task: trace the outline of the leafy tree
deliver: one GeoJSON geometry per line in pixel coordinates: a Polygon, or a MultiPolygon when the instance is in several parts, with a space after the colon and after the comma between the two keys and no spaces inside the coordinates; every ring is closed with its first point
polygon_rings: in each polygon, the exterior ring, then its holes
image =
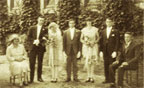
{"type": "Polygon", "coordinates": [[[107,0],[106,4],[106,8],[103,10],[103,14],[107,17],[110,17],[114,19],[116,29],[117,29],[122,32],[127,31],[129,31],[137,33],[142,33],[143,24],[142,26],[143,11],[134,5],[136,4],[131,0],[107,0]]]}
{"type": "Polygon", "coordinates": [[[87,17],[88,17],[92,18],[92,22],[93,26],[97,27],[99,29],[103,29],[104,25],[104,23],[103,23],[105,19],[104,18],[102,14],[95,11],[87,10],[83,9],[85,10],[82,10],[80,16],[79,17],[79,21],[78,26],[79,24],[79,29],[81,29],[85,27],[86,26],[86,22],[85,21],[87,17]]]}
{"type": "Polygon", "coordinates": [[[67,20],[71,19],[72,18],[76,20],[76,24],[78,21],[78,17],[80,13],[80,0],[60,0],[59,3],[59,24],[61,29],[64,30],[67,28],[67,20]]]}
{"type": "Polygon", "coordinates": [[[21,29],[21,31],[22,33],[27,31],[29,27],[36,24],[37,20],[37,17],[41,14],[39,13],[40,11],[39,5],[37,0],[24,0],[23,3],[23,7],[21,19],[21,25],[20,23],[21,29]]]}

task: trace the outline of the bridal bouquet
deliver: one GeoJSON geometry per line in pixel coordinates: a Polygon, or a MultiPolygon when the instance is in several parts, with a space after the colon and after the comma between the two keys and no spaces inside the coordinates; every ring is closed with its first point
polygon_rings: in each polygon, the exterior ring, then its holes
{"type": "Polygon", "coordinates": [[[90,47],[93,47],[94,45],[94,43],[90,40],[92,39],[87,36],[85,36],[84,39],[85,44],[90,47]]]}
{"type": "Polygon", "coordinates": [[[52,36],[48,38],[44,38],[42,39],[46,40],[46,44],[48,45],[52,45],[54,47],[58,46],[56,44],[56,40],[55,36],[52,36]]]}
{"type": "Polygon", "coordinates": [[[56,36],[50,36],[52,37],[48,39],[50,40],[48,41],[50,45],[54,46],[52,47],[57,47],[57,41],[56,36]]]}

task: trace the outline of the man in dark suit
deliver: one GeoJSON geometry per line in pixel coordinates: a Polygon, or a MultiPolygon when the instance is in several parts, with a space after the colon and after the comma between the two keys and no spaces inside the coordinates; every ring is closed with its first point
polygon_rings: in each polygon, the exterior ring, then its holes
{"type": "Polygon", "coordinates": [[[111,78],[110,80],[111,84],[111,88],[115,88],[115,71],[118,67],[118,88],[122,88],[123,86],[123,79],[125,70],[133,70],[137,69],[138,63],[138,58],[140,54],[138,52],[137,45],[133,40],[132,42],[133,37],[131,32],[126,32],[124,36],[124,38],[125,42],[124,42],[120,51],[121,51],[117,58],[117,60],[110,65],[110,72],[111,78]]]}
{"type": "Polygon", "coordinates": [[[64,32],[63,37],[63,47],[65,54],[67,57],[67,64],[66,68],[67,74],[67,78],[66,82],[72,81],[71,80],[71,71],[73,68],[73,73],[74,81],[77,81],[75,82],[79,81],[77,78],[77,70],[78,72],[77,63],[77,58],[79,58],[81,53],[81,44],[80,40],[81,32],[77,29],[75,27],[75,22],[72,18],[70,21],[69,19],[69,28],[64,32]]]}
{"type": "Polygon", "coordinates": [[[44,26],[43,28],[44,21],[44,17],[40,16],[39,18],[38,16],[38,21],[37,25],[30,27],[29,31],[28,32],[28,41],[30,44],[29,43],[30,49],[29,57],[30,67],[30,83],[32,83],[34,79],[34,75],[35,69],[36,58],[38,58],[38,68],[37,73],[38,81],[43,82],[43,80],[41,76],[42,74],[42,69],[43,57],[45,50],[44,42],[43,37],[46,32],[45,31],[44,26]]]}
{"type": "Polygon", "coordinates": [[[109,65],[113,63],[114,62],[117,55],[117,53],[119,45],[119,32],[115,29],[113,28],[114,22],[109,18],[107,18],[106,21],[106,26],[107,26],[105,30],[103,30],[101,34],[100,45],[100,56],[103,56],[104,60],[104,67],[105,77],[105,81],[102,83],[109,83],[109,78],[110,80],[109,73],[109,65]]]}

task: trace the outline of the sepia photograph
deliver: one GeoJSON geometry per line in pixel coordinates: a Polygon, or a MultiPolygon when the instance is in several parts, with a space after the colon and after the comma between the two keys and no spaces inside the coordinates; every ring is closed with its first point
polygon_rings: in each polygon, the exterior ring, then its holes
{"type": "Polygon", "coordinates": [[[144,65],[143,67],[144,61],[144,49],[143,51],[144,45],[144,0],[0,0],[0,88],[144,88],[144,65]]]}

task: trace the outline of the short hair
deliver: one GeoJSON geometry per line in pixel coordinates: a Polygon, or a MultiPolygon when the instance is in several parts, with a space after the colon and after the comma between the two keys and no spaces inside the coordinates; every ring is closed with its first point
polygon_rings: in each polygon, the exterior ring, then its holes
{"type": "Polygon", "coordinates": [[[113,18],[111,17],[107,17],[106,20],[108,19],[109,20],[113,21],[113,18]]]}
{"type": "Polygon", "coordinates": [[[88,17],[84,20],[87,21],[92,21],[92,18],[90,17],[88,17]]]}
{"type": "Polygon", "coordinates": [[[133,36],[133,33],[131,32],[126,32],[123,34],[127,34],[133,36]]]}
{"type": "Polygon", "coordinates": [[[42,15],[39,15],[38,18],[46,18],[42,15]]]}
{"type": "Polygon", "coordinates": [[[69,19],[68,22],[73,21],[75,22],[75,19],[69,19]]]}

